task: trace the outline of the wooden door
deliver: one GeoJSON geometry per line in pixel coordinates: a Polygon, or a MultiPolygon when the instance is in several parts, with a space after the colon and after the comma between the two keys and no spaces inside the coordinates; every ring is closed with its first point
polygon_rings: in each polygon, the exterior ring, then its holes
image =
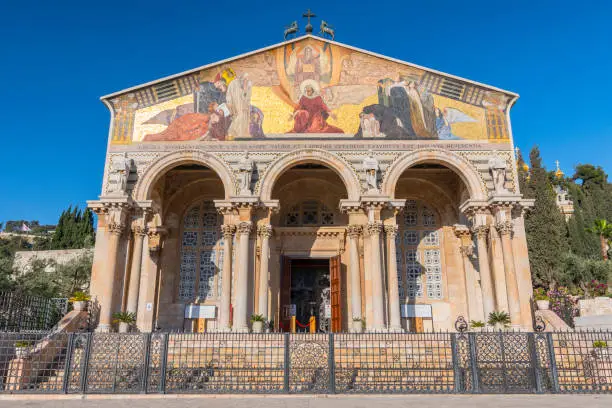
{"type": "Polygon", "coordinates": [[[342,328],[341,301],[341,273],[340,256],[335,256],[330,259],[330,292],[331,314],[331,332],[340,332],[342,328]]]}
{"type": "Polygon", "coordinates": [[[291,317],[288,313],[291,301],[291,259],[285,256],[281,256],[281,271],[280,310],[280,317],[279,321],[281,330],[286,332],[290,331],[290,323],[291,317]]]}

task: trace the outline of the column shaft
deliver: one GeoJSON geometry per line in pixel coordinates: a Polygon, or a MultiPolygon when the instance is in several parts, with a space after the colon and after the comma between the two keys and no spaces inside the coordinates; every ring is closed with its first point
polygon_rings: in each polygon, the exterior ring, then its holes
{"type": "Polygon", "coordinates": [[[96,330],[99,332],[108,332],[111,330],[113,310],[113,296],[115,281],[115,274],[118,260],[119,242],[124,229],[124,225],[111,225],[107,228],[110,233],[108,248],[108,257],[105,270],[103,276],[104,282],[101,286],[100,295],[99,303],[100,301],[99,323],[96,330]]]}
{"type": "Polygon", "coordinates": [[[233,319],[233,326],[232,330],[235,332],[248,332],[247,306],[248,294],[248,281],[249,259],[249,237],[252,225],[251,222],[245,221],[238,223],[237,232],[239,238],[238,247],[238,263],[235,296],[235,305],[233,319]]]}
{"type": "Polygon", "coordinates": [[[381,266],[380,235],[383,228],[382,223],[378,222],[370,222],[368,225],[368,232],[370,240],[370,249],[371,257],[370,262],[371,266],[372,304],[372,309],[373,321],[368,326],[370,331],[380,332],[385,330],[383,287],[383,282],[381,266]]]}
{"type": "Polygon", "coordinates": [[[511,238],[512,228],[512,224],[509,220],[496,225],[497,228],[501,237],[502,245],[503,259],[506,282],[506,288],[508,299],[509,312],[512,326],[520,326],[521,320],[521,312],[518,285],[514,263],[511,238]]]}
{"type": "Polygon", "coordinates": [[[399,290],[399,286],[397,270],[397,263],[396,259],[397,255],[396,250],[396,243],[395,239],[398,231],[397,225],[385,225],[385,231],[386,235],[388,252],[387,257],[387,272],[389,312],[389,331],[396,332],[402,331],[401,324],[399,290]]]}
{"type": "Polygon", "coordinates": [[[349,254],[350,260],[349,269],[349,273],[351,289],[351,310],[353,318],[362,318],[361,289],[361,284],[360,263],[358,245],[358,240],[362,230],[362,225],[350,225],[347,227],[347,231],[349,238],[349,254]]]}
{"type": "Polygon", "coordinates": [[[261,238],[261,258],[259,276],[259,290],[258,309],[258,313],[262,315],[267,321],[269,316],[268,309],[269,276],[269,240],[272,233],[272,229],[270,225],[260,225],[258,228],[258,234],[261,238]]]}
{"type": "Polygon", "coordinates": [[[474,229],[477,240],[478,260],[482,294],[484,318],[488,319],[489,314],[495,310],[495,304],[493,284],[488,257],[488,249],[487,244],[488,226],[479,226],[474,229]]]}
{"type": "Polygon", "coordinates": [[[137,313],[140,289],[141,269],[143,253],[143,245],[145,233],[145,229],[139,226],[133,229],[134,239],[133,251],[132,256],[132,260],[128,290],[128,296],[126,308],[126,311],[130,313],[137,313]]]}
{"type": "Polygon", "coordinates": [[[236,227],[231,224],[223,224],[222,229],[224,244],[224,259],[222,273],[222,291],[220,307],[219,330],[222,331],[227,332],[231,330],[230,314],[231,300],[232,268],[232,261],[233,253],[232,249],[233,241],[233,237],[236,227]]]}

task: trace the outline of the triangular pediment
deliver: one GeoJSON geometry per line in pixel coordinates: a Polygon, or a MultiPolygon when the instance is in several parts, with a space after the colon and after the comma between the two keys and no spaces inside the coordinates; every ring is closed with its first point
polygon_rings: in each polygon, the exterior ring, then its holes
{"type": "Polygon", "coordinates": [[[103,97],[115,112],[115,120],[123,125],[114,127],[113,143],[160,142],[210,140],[330,138],[342,138],[428,140],[509,140],[505,117],[507,109],[517,94],[309,35],[302,37],[164,78],[103,97]]]}

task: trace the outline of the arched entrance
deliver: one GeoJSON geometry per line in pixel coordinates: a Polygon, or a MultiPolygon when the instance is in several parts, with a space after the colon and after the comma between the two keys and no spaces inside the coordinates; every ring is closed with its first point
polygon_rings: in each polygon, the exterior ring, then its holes
{"type": "Polygon", "coordinates": [[[457,225],[467,225],[465,217],[459,210],[459,205],[471,197],[470,188],[456,170],[436,160],[420,160],[403,169],[396,178],[392,195],[395,199],[406,199],[406,205],[403,212],[397,216],[398,234],[396,240],[396,256],[398,276],[398,289],[403,327],[410,331],[426,331],[452,328],[453,317],[461,315],[468,316],[474,320],[483,320],[482,312],[478,315],[469,315],[468,301],[482,304],[482,298],[468,299],[468,292],[477,297],[480,291],[473,269],[466,270],[460,249],[460,241],[456,235],[457,225]]]}
{"type": "Polygon", "coordinates": [[[156,323],[159,328],[171,330],[202,331],[206,324],[206,330],[214,330],[218,328],[223,284],[223,264],[227,258],[222,243],[221,225],[225,222],[216,209],[213,200],[222,200],[227,196],[225,183],[218,173],[211,167],[188,160],[174,165],[156,178],[155,183],[150,184],[150,194],[160,212],[162,222],[167,231],[160,256],[157,261],[158,271],[156,287],[156,323]],[[205,323],[200,319],[187,319],[185,309],[191,305],[209,313],[205,323]]]}
{"type": "Polygon", "coordinates": [[[340,331],[347,327],[348,310],[347,305],[346,280],[347,260],[344,256],[347,216],[339,211],[340,200],[349,198],[349,192],[342,177],[326,163],[310,159],[306,162],[293,163],[281,171],[270,190],[270,198],[280,202],[280,211],[270,218],[275,238],[271,247],[270,273],[274,315],[280,329],[288,331],[291,316],[294,312],[300,324],[306,324],[311,315],[317,319],[317,329],[324,331],[340,331]]]}

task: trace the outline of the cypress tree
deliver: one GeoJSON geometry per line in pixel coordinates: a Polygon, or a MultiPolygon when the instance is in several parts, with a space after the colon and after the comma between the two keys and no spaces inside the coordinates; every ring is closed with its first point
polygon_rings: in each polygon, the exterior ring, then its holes
{"type": "Polygon", "coordinates": [[[556,196],[546,170],[543,166],[538,147],[536,145],[530,153],[531,171],[529,180],[523,193],[528,197],[535,198],[534,208],[527,214],[525,222],[533,283],[537,286],[552,286],[556,285],[561,263],[561,255],[567,252],[568,248],[567,237],[567,229],[564,217],[559,210],[556,204],[556,196]]]}

